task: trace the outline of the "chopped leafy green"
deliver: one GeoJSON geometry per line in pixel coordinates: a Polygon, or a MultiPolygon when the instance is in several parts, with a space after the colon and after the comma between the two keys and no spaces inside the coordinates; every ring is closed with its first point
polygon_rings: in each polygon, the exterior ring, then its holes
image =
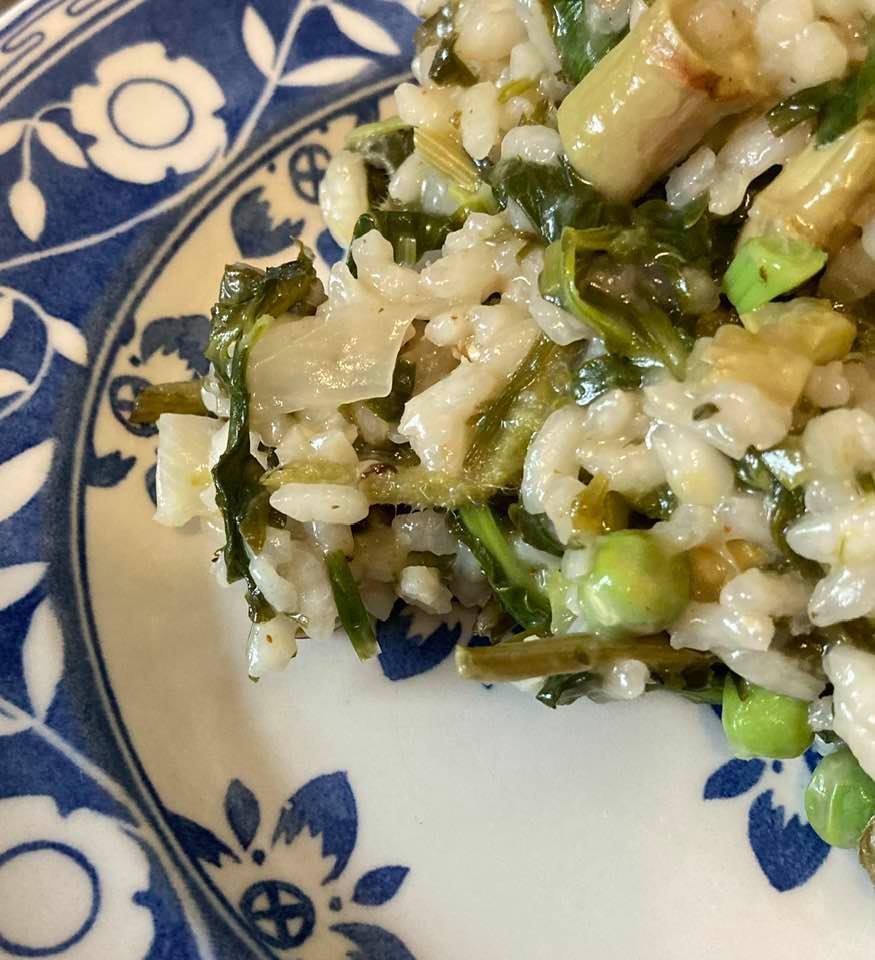
{"type": "Polygon", "coordinates": [[[212,472],[216,490],[216,501],[224,519],[226,542],[223,550],[228,582],[246,579],[250,618],[257,622],[270,619],[275,613],[260,591],[250,571],[247,543],[254,549],[259,549],[269,514],[268,491],[261,485],[262,467],[250,451],[249,396],[246,371],[250,349],[272,319],[294,308],[303,314],[311,314],[324,295],[309,255],[303,248],[297,259],[264,272],[242,265],[227,267],[220,288],[219,298],[212,310],[212,324],[207,353],[230,396],[229,432],[226,447],[212,472]]]}
{"type": "Polygon", "coordinates": [[[416,366],[413,362],[400,358],[396,362],[393,373],[392,384],[390,392],[386,397],[368,399],[365,404],[371,411],[384,420],[391,422],[395,422],[399,420],[403,412],[404,406],[411,397],[414,389],[416,373],[416,366]]]}
{"type": "Polygon", "coordinates": [[[543,513],[536,516],[529,513],[519,504],[512,504],[508,510],[508,519],[528,544],[535,548],[559,557],[564,554],[565,548],[557,538],[548,519],[543,513]]]}
{"type": "Polygon", "coordinates": [[[775,478],[763,458],[761,453],[753,447],[749,447],[741,459],[736,462],[735,473],[737,483],[748,490],[766,493],[771,492],[775,482],[775,478]]]}
{"type": "Polygon", "coordinates": [[[592,30],[586,14],[586,0],[542,0],[542,5],[549,22],[564,74],[570,82],[577,84],[587,75],[609,50],[617,44],[628,31],[626,25],[616,32],[597,32],[592,30]]]}
{"type": "Polygon", "coordinates": [[[740,314],[747,313],[794,289],[819,272],[827,262],[826,252],[803,240],[776,234],[753,238],[742,244],[724,276],[722,286],[724,292],[740,314]]]}
{"type": "Polygon", "coordinates": [[[581,227],[597,226],[603,222],[605,214],[605,202],[594,188],[581,179],[568,164],[552,165],[530,163],[517,157],[500,161],[492,170],[489,179],[496,199],[502,208],[511,199],[521,207],[542,238],[548,243],[557,240],[566,226],[581,227]]]}
{"type": "Polygon", "coordinates": [[[363,158],[366,165],[368,181],[368,198],[370,206],[375,207],[384,202],[388,195],[388,182],[401,165],[413,152],[413,129],[397,116],[358,127],[347,137],[346,148],[357,153],[363,158]]]}
{"type": "Polygon", "coordinates": [[[532,437],[551,413],[569,397],[571,382],[570,360],[576,351],[574,347],[562,347],[545,338],[539,338],[504,389],[474,423],[473,443],[466,458],[466,476],[493,487],[515,487],[519,484],[526,452],[532,437]]]}
{"type": "MultiPolygon", "coordinates": [[[[354,229],[353,240],[375,229],[392,244],[395,262],[414,265],[426,252],[441,248],[448,234],[459,227],[458,221],[450,217],[429,214],[418,210],[385,210],[373,209],[359,217],[354,229]]],[[[356,274],[354,262],[350,254],[350,269],[356,274]]]]}
{"type": "Polygon", "coordinates": [[[805,510],[804,488],[800,486],[790,491],[776,480],[766,502],[771,534],[776,545],[789,563],[805,576],[818,579],[822,576],[823,572],[819,564],[795,553],[787,542],[786,533],[789,526],[801,517],[805,510]]]}
{"type": "Polygon", "coordinates": [[[325,560],[332,591],[340,622],[360,660],[366,660],[376,655],[379,649],[369,617],[343,551],[336,550],[329,553],[325,560]]]}
{"type": "Polygon", "coordinates": [[[131,423],[138,424],[154,423],[163,413],[186,414],[208,416],[209,412],[203,404],[201,392],[201,380],[197,378],[189,381],[163,383],[144,387],[137,395],[134,407],[129,419],[131,423]]]}
{"type": "Polygon", "coordinates": [[[529,572],[515,554],[488,505],[473,505],[460,507],[455,513],[453,526],[458,537],[471,549],[501,606],[521,626],[527,629],[548,630],[551,618],[550,604],[546,596],[537,585],[529,572]]]}
{"type": "Polygon", "coordinates": [[[439,44],[443,41],[452,37],[455,31],[454,18],[458,4],[456,0],[449,0],[418,25],[414,35],[414,43],[417,53],[421,53],[425,47],[439,44]]]}
{"type": "Polygon", "coordinates": [[[633,306],[620,297],[612,297],[587,278],[586,271],[593,251],[608,249],[617,232],[605,227],[578,229],[565,227],[559,241],[551,244],[546,251],[544,268],[539,281],[541,294],[577,317],[601,336],[610,352],[631,359],[655,361],[665,366],[679,379],[683,379],[687,352],[687,342],[666,313],[654,304],[637,303],[633,306]]]}
{"type": "Polygon", "coordinates": [[[605,354],[586,361],[581,365],[576,374],[573,389],[575,400],[580,406],[585,406],[593,402],[605,393],[615,389],[634,390],[642,387],[645,370],[627,358],[611,354],[605,354]]]}
{"type": "Polygon", "coordinates": [[[429,78],[438,85],[456,85],[466,87],[474,85],[478,78],[455,52],[455,37],[451,37],[441,40],[429,70],[429,78]]]}
{"type": "Polygon", "coordinates": [[[767,117],[772,132],[778,137],[800,122],[813,120],[817,129],[816,140],[818,145],[826,145],[845,133],[867,116],[875,105],[875,24],[871,20],[867,55],[859,67],[850,70],[846,77],[821,84],[798,92],[780,102],[768,112],[767,117]]]}

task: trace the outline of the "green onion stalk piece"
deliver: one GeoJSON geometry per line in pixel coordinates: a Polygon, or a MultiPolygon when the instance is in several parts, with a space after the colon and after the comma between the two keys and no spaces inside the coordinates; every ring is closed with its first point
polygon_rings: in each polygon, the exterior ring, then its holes
{"type": "Polygon", "coordinates": [[[815,770],[805,793],[805,810],[810,824],[817,834],[829,845],[841,847],[856,847],[866,826],[875,814],[875,781],[864,771],[849,749],[845,747],[822,758],[815,770]]]}
{"type": "Polygon", "coordinates": [[[767,690],[729,674],[725,680],[722,708],[722,724],[728,740],[738,756],[783,759],[794,758],[804,753],[812,743],[813,735],[808,723],[808,707],[806,702],[767,690]]]}
{"type": "Polygon", "coordinates": [[[368,613],[365,608],[357,585],[352,575],[347,559],[341,550],[335,550],[328,554],[325,561],[335,603],[341,623],[359,659],[366,660],[376,655],[379,650],[368,613]]]}
{"type": "Polygon", "coordinates": [[[147,424],[156,422],[162,414],[167,413],[208,416],[209,412],[203,404],[200,377],[190,381],[161,383],[144,387],[137,395],[134,407],[129,419],[133,424],[147,424]]]}
{"type": "Polygon", "coordinates": [[[751,239],[742,244],[723,278],[723,291],[739,313],[747,313],[794,289],[819,272],[826,264],[828,254],[806,241],[779,235],[770,235],[751,239]]]}

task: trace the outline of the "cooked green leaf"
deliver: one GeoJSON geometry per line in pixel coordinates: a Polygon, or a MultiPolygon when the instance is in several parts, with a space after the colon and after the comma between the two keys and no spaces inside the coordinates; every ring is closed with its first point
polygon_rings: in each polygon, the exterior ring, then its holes
{"type": "Polygon", "coordinates": [[[358,127],[347,137],[346,148],[360,154],[366,164],[368,180],[368,197],[370,205],[375,207],[384,202],[388,195],[388,182],[401,165],[413,152],[413,128],[396,117],[387,119],[358,127]]]}
{"type": "Polygon", "coordinates": [[[557,538],[547,517],[543,514],[535,516],[529,513],[519,504],[512,504],[508,510],[508,519],[528,544],[535,548],[560,557],[564,554],[565,548],[557,538]]]}
{"type": "Polygon", "coordinates": [[[472,551],[489,583],[498,602],[515,621],[526,629],[548,630],[551,618],[550,604],[546,596],[513,551],[489,505],[460,507],[455,513],[453,527],[457,535],[472,551]]]}
{"type": "Polygon", "coordinates": [[[269,619],[276,614],[261,593],[250,572],[247,542],[253,551],[260,548],[269,514],[268,493],[260,483],[264,470],[250,451],[249,394],[246,371],[250,349],[273,318],[294,309],[303,314],[311,314],[324,295],[309,255],[303,248],[297,259],[264,272],[242,265],[227,267],[221,284],[219,298],[212,311],[212,326],[207,353],[228,390],[230,399],[229,431],[226,447],[212,472],[216,490],[216,501],[224,520],[226,542],[223,550],[228,582],[246,579],[250,617],[254,622],[269,619]]]}
{"type": "Polygon", "coordinates": [[[444,38],[440,43],[433,59],[429,72],[429,78],[438,85],[456,85],[466,87],[476,84],[478,79],[472,71],[455,52],[455,38],[444,38]]]}
{"type": "Polygon", "coordinates": [[[597,32],[592,30],[586,12],[587,3],[583,0],[542,0],[544,10],[551,24],[552,32],[564,74],[572,83],[577,84],[587,75],[609,50],[617,44],[628,31],[627,25],[614,32],[597,32]]]}
{"type": "Polygon", "coordinates": [[[645,369],[625,357],[609,354],[605,354],[583,362],[575,376],[573,391],[576,402],[582,406],[588,405],[607,392],[615,389],[628,390],[639,389],[643,384],[645,369]]]}
{"type": "MultiPolygon", "coordinates": [[[[430,214],[416,210],[382,210],[374,209],[359,217],[354,229],[353,240],[375,229],[392,244],[395,262],[413,265],[428,251],[440,249],[449,233],[461,226],[455,218],[430,214]]],[[[355,276],[355,264],[350,254],[349,266],[355,276]]]]}
{"type": "Polygon", "coordinates": [[[386,397],[374,398],[364,401],[365,405],[376,415],[389,422],[398,422],[403,412],[404,406],[411,397],[415,386],[416,366],[413,362],[400,358],[396,362],[393,374],[391,391],[386,397]]]}
{"type": "Polygon", "coordinates": [[[360,660],[366,660],[376,655],[379,650],[370,619],[344,553],[340,549],[329,553],[325,560],[335,604],[341,624],[360,660]]]}

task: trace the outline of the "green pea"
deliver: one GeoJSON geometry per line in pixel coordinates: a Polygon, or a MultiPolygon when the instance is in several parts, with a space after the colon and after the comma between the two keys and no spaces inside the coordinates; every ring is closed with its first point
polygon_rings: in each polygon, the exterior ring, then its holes
{"type": "Polygon", "coordinates": [[[815,770],[805,793],[805,809],[810,824],[820,837],[830,845],[840,847],[856,847],[869,820],[875,815],[875,782],[861,767],[849,749],[843,748],[822,758],[815,770]]]}
{"type": "Polygon", "coordinates": [[[645,531],[623,530],[601,536],[596,542],[593,567],[580,583],[579,596],[582,612],[593,632],[610,637],[618,637],[654,633],[664,629],[678,617],[689,601],[690,589],[689,565],[686,555],[670,555],[653,535],[645,531]]]}
{"type": "Polygon", "coordinates": [[[722,704],[722,720],[725,733],[737,755],[773,758],[791,758],[801,755],[812,744],[813,734],[808,723],[808,704],[804,701],[775,693],[730,675],[725,680],[722,704]]]}

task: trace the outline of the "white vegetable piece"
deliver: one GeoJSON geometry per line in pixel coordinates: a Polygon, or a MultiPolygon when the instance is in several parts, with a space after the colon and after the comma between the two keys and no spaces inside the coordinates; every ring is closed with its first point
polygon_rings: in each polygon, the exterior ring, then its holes
{"type": "Polygon", "coordinates": [[[214,513],[204,496],[211,488],[210,455],[213,438],[223,425],[220,421],[202,416],[167,413],[158,418],[159,437],[156,476],[156,495],[157,507],[154,518],[160,523],[169,526],[181,526],[194,518],[214,513]]]}

